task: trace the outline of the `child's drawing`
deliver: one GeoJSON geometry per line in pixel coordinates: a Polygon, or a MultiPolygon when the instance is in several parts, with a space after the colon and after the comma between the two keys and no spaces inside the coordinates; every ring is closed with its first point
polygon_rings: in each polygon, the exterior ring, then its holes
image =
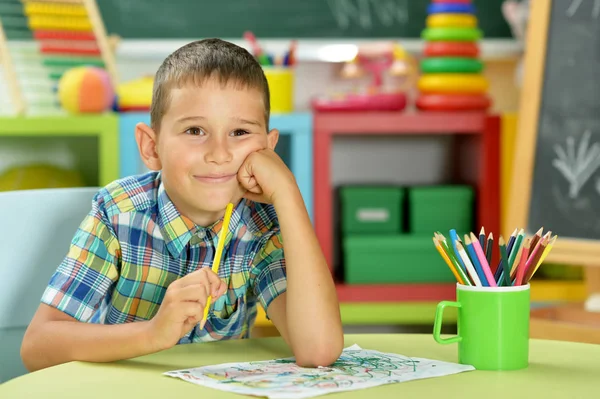
{"type": "Polygon", "coordinates": [[[581,189],[600,167],[600,144],[594,143],[590,148],[589,143],[591,136],[590,130],[584,132],[582,139],[575,155],[575,145],[573,137],[567,137],[566,142],[566,151],[561,146],[555,145],[554,149],[559,159],[554,159],[552,163],[554,167],[558,169],[569,183],[569,196],[572,198],[577,198],[581,189]]]}
{"type": "Polygon", "coordinates": [[[418,358],[411,358],[400,355],[362,349],[358,345],[345,349],[339,359],[331,367],[305,368],[297,366],[292,358],[242,363],[233,363],[167,372],[166,375],[179,378],[200,385],[235,393],[273,398],[307,398],[335,392],[361,389],[386,384],[447,375],[473,370],[472,366],[444,362],[418,358]]]}

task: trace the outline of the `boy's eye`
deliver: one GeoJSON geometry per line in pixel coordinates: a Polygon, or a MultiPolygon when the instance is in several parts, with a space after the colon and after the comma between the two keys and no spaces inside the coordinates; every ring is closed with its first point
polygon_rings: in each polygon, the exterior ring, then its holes
{"type": "Polygon", "coordinates": [[[201,128],[195,127],[191,127],[193,128],[189,128],[184,132],[191,135],[199,135],[204,134],[203,130],[201,128]]]}
{"type": "Polygon", "coordinates": [[[245,130],[240,129],[233,131],[231,134],[234,136],[240,136],[244,135],[249,134],[249,132],[245,130]]]}

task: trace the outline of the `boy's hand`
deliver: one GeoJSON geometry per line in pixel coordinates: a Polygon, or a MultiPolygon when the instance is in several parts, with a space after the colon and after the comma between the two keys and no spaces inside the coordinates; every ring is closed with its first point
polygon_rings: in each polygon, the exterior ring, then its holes
{"type": "Polygon", "coordinates": [[[168,287],[162,303],[156,315],[149,322],[151,339],[158,350],[168,349],[173,346],[198,323],[201,321],[208,296],[212,296],[213,302],[224,293],[227,287],[209,267],[204,267],[171,283],[168,287]]]}
{"type": "Polygon", "coordinates": [[[280,198],[299,190],[295,178],[292,173],[275,151],[268,149],[264,149],[252,153],[247,157],[237,173],[238,180],[242,186],[247,191],[244,197],[257,202],[273,204],[280,198]]]}

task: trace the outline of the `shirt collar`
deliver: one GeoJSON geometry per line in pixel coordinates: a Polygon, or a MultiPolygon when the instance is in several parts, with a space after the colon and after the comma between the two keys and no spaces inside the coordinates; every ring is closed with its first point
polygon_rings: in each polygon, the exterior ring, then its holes
{"type": "MultiPolygon", "coordinates": [[[[218,220],[208,227],[203,227],[196,224],[190,219],[179,212],[175,205],[171,200],[161,182],[158,189],[158,215],[157,222],[168,250],[174,258],[179,258],[182,252],[193,236],[203,232],[206,236],[213,237],[217,237],[222,228],[223,222],[222,218],[218,220]]],[[[227,235],[225,245],[230,240],[233,233],[241,219],[241,212],[247,200],[242,199],[235,207],[231,217],[229,230],[227,235]]]]}

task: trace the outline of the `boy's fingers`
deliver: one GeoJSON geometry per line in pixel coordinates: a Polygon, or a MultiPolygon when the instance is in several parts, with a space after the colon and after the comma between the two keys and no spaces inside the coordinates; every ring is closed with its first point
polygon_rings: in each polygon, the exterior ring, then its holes
{"type": "Polygon", "coordinates": [[[198,284],[189,285],[178,290],[175,295],[175,299],[179,302],[197,302],[202,304],[202,306],[205,304],[210,292],[209,287],[205,284],[200,283],[198,284]]]}
{"type": "Polygon", "coordinates": [[[203,314],[204,306],[196,302],[183,302],[178,305],[178,309],[181,313],[183,317],[182,321],[188,320],[190,317],[197,320],[201,320],[203,314]]]}

